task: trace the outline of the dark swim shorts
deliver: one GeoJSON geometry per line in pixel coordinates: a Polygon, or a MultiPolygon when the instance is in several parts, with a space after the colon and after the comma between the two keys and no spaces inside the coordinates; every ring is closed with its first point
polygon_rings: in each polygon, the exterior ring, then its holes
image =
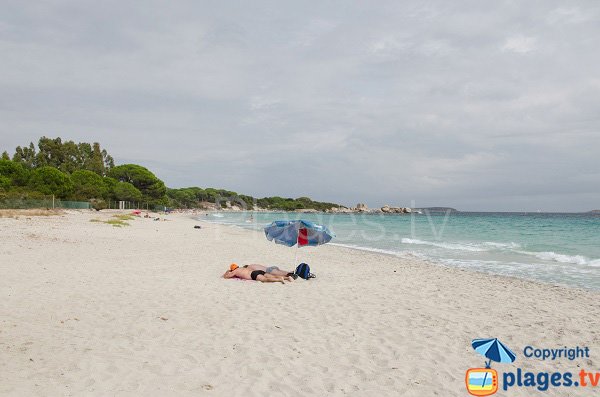
{"type": "Polygon", "coordinates": [[[260,270],[256,270],[252,272],[251,275],[252,280],[256,280],[259,275],[264,275],[265,273],[265,271],[260,270]]]}

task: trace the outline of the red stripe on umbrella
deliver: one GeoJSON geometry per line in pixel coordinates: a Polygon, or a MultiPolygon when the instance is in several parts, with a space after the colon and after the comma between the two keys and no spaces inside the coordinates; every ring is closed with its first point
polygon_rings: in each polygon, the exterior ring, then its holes
{"type": "Polygon", "coordinates": [[[301,228],[299,229],[298,242],[298,246],[303,246],[308,245],[308,232],[307,228],[301,228]]]}

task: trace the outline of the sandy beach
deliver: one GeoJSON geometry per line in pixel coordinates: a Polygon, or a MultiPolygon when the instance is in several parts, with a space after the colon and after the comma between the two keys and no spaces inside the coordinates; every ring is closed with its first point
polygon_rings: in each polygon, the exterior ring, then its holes
{"type": "MultiPolygon", "coordinates": [[[[114,213],[69,211],[60,216],[0,218],[0,396],[49,395],[316,396],[331,395],[370,396],[465,396],[465,370],[484,365],[484,359],[469,346],[473,338],[498,337],[518,355],[516,363],[494,365],[499,372],[520,369],[531,371],[600,371],[599,293],[443,267],[437,265],[328,245],[301,249],[299,259],[308,262],[318,278],[283,284],[221,279],[229,263],[257,263],[292,268],[294,250],[270,243],[258,232],[200,222],[182,214],[166,215],[164,221],[138,218],[121,228],[89,220],[110,218],[114,213]],[[592,357],[573,361],[524,359],[523,348],[528,345],[539,347],[589,346],[592,357]]],[[[591,396],[596,392],[589,388],[555,388],[545,392],[515,387],[498,395],[591,396]]]]}

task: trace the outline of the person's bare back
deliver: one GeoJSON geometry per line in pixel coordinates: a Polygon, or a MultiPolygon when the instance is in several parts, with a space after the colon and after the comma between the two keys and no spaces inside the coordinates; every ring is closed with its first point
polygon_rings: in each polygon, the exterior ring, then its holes
{"type": "Polygon", "coordinates": [[[227,271],[224,276],[224,278],[238,278],[247,280],[251,280],[251,274],[253,270],[248,268],[243,268],[239,267],[235,269],[227,271]]]}
{"type": "Polygon", "coordinates": [[[224,273],[223,277],[227,279],[232,278],[238,278],[246,280],[254,280],[264,282],[278,282],[285,283],[285,280],[289,281],[293,281],[293,278],[289,276],[277,276],[266,273],[262,270],[254,270],[250,268],[241,268],[236,265],[232,265],[230,269],[224,273]]]}
{"type": "Polygon", "coordinates": [[[249,264],[242,267],[247,268],[253,270],[261,270],[265,272],[266,273],[271,274],[275,276],[282,276],[284,277],[289,276],[295,279],[298,277],[293,272],[279,269],[279,267],[277,266],[269,266],[269,267],[258,264],[249,264]]]}

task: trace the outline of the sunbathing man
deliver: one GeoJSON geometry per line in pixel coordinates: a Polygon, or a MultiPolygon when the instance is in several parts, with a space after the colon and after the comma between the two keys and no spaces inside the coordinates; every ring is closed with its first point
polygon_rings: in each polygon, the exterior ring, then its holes
{"type": "Polygon", "coordinates": [[[247,265],[244,265],[243,268],[247,268],[253,270],[253,271],[258,270],[264,271],[265,273],[270,274],[277,276],[289,276],[295,279],[297,279],[298,276],[293,272],[289,272],[284,270],[279,269],[279,267],[275,266],[266,267],[262,265],[256,264],[251,264],[247,265]]]}
{"type": "Polygon", "coordinates": [[[290,276],[277,276],[269,274],[262,270],[253,270],[249,268],[240,268],[237,264],[232,264],[229,270],[224,273],[223,277],[227,279],[230,278],[238,278],[248,280],[254,280],[264,282],[278,282],[285,283],[285,280],[289,281],[293,281],[293,278],[290,276]]]}

